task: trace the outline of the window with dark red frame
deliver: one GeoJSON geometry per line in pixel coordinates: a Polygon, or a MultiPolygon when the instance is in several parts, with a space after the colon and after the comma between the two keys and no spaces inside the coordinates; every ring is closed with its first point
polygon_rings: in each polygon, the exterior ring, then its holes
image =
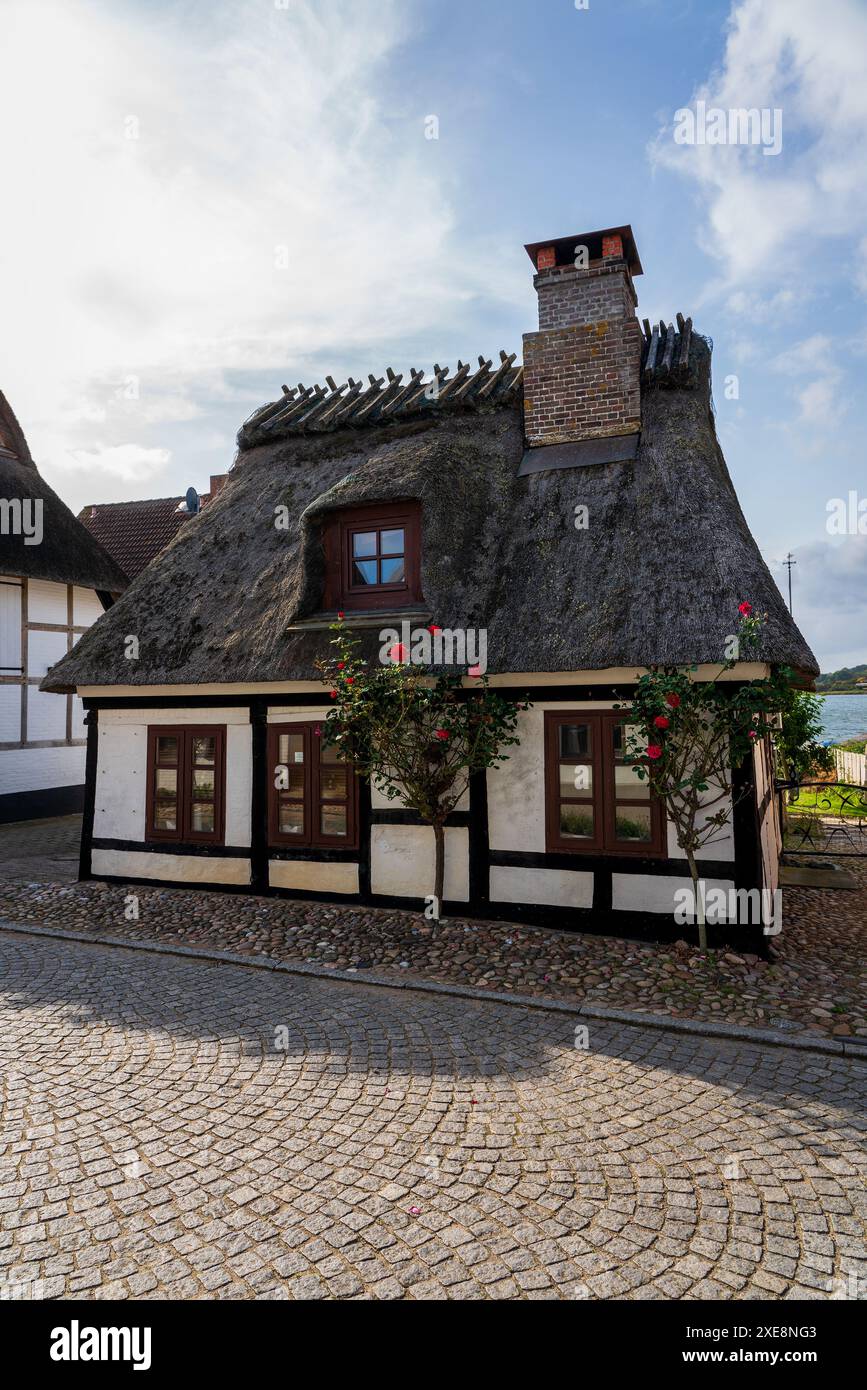
{"type": "Polygon", "coordinates": [[[665,850],[665,828],[661,802],[651,795],[648,783],[638,778],[625,754],[625,733],[628,723],[621,712],[549,712],[545,713],[546,842],[549,851],[578,853],[583,852],[661,856],[665,850]]]}
{"type": "Polygon", "coordinates": [[[326,744],[319,724],[290,723],[282,725],[270,725],[268,729],[269,803],[269,842],[276,846],[357,848],[357,778],[352,769],[340,756],[335,746],[326,744]]]}
{"type": "Polygon", "coordinates": [[[148,839],[190,843],[222,843],[224,835],[225,755],[225,726],[153,726],[148,729],[148,761],[146,810],[148,839]]]}
{"type": "Polygon", "coordinates": [[[326,564],[324,607],[330,609],[400,608],[420,602],[420,508],[417,502],[374,504],[336,513],[323,524],[323,536],[326,564]]]}

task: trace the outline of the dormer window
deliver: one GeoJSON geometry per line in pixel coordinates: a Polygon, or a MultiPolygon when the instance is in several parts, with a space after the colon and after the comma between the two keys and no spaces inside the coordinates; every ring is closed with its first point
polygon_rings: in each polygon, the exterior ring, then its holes
{"type": "Polygon", "coordinates": [[[398,609],[415,605],[421,600],[419,576],[420,566],[420,509],[417,501],[371,505],[335,513],[325,524],[322,537],[327,561],[324,609],[398,609]]]}

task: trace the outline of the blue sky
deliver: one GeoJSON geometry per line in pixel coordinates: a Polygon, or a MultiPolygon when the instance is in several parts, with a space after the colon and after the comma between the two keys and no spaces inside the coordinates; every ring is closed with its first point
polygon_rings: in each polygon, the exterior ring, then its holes
{"type": "Polygon", "coordinates": [[[691,314],[697,329],[713,338],[717,426],[742,507],[775,576],[788,549],[795,553],[795,614],[825,669],[867,660],[867,535],[829,536],[825,523],[830,499],[867,496],[862,382],[867,354],[867,11],[862,0],[591,0],[584,11],[571,0],[238,0],[230,4],[28,3],[6,0],[4,85],[0,94],[0,158],[16,213],[0,247],[0,384],[18,413],[43,472],[70,505],[172,494],[227,468],[240,420],[287,383],[443,363],[521,349],[521,334],[535,327],[535,299],[523,243],[630,221],[646,273],[637,283],[642,318],[691,314]],[[673,139],[675,112],[701,99],[713,106],[781,109],[783,140],[778,156],[743,147],[679,146],[673,139]],[[438,139],[425,139],[426,117],[439,120],[438,139]],[[737,399],[723,389],[736,376],[737,399]]]}

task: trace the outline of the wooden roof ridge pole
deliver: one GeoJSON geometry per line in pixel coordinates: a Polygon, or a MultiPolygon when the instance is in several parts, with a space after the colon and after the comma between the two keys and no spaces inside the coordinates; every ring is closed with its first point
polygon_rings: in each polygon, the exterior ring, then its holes
{"type": "Polygon", "coordinates": [[[330,388],[330,393],[323,392],[320,398],[312,404],[303,416],[297,423],[299,428],[303,430],[313,423],[318,424],[324,412],[334,405],[342,396],[343,392],[347,389],[348,383],[344,383],[338,387],[331,377],[326,378],[330,388]]]}
{"type": "Polygon", "coordinates": [[[378,399],[379,393],[385,378],[376,379],[372,374],[368,374],[369,385],[367,389],[361,390],[353,397],[347,400],[343,409],[338,408],[335,415],[328,417],[335,423],[342,425],[354,418],[359,410],[365,405],[378,399]]]}
{"type": "Polygon", "coordinates": [[[462,400],[471,397],[487,379],[492,365],[492,361],[480,355],[478,358],[479,368],[464,384],[457,393],[457,398],[462,400]]]}
{"type": "Polygon", "coordinates": [[[444,386],[440,392],[439,399],[441,403],[443,400],[450,399],[456,393],[456,389],[462,384],[470,371],[470,367],[468,363],[464,363],[458,358],[457,370],[455,376],[449,381],[444,386]]]}
{"type": "Polygon", "coordinates": [[[387,368],[388,384],[378,392],[376,399],[362,406],[355,412],[354,417],[356,422],[367,419],[377,412],[383,409],[388,400],[392,399],[398,392],[402,378],[402,374],[395,374],[390,367],[387,368]]]}
{"type": "Polygon", "coordinates": [[[440,387],[450,373],[450,367],[442,368],[435,362],[433,373],[430,381],[420,381],[417,390],[404,402],[402,409],[410,411],[427,398],[431,405],[437,405],[440,387]],[[437,390],[433,397],[427,397],[427,393],[434,384],[437,390]]]}
{"type": "Polygon", "coordinates": [[[410,381],[399,390],[382,408],[382,416],[389,416],[399,413],[403,408],[405,402],[415,391],[417,385],[423,378],[424,372],[410,367],[410,381]]]}
{"type": "Polygon", "coordinates": [[[350,374],[347,379],[348,383],[349,394],[344,397],[341,393],[336,399],[333,395],[329,400],[318,422],[320,427],[331,423],[343,410],[349,403],[359,395],[362,389],[362,383],[354,381],[350,374]]]}
{"type": "Polygon", "coordinates": [[[693,326],[691,317],[684,319],[682,315],[678,313],[677,320],[681,334],[680,351],[678,365],[680,371],[686,373],[689,368],[689,355],[691,340],[692,326],[693,326]]]}
{"type": "Polygon", "coordinates": [[[659,346],[659,325],[655,325],[652,330],[651,336],[649,342],[643,375],[646,381],[652,379],[654,374],[659,346]]]}
{"type": "Polygon", "coordinates": [[[273,423],[283,425],[293,423],[309,413],[309,411],[324,399],[327,399],[327,393],[321,385],[317,384],[305,392],[303,398],[276,417],[273,423]]]}
{"type": "Polygon", "coordinates": [[[661,366],[661,371],[662,375],[666,376],[670,374],[672,367],[675,344],[675,333],[673,324],[665,327],[666,340],[665,349],[661,366]]]}
{"type": "Polygon", "coordinates": [[[481,388],[478,393],[478,399],[487,398],[495,393],[500,383],[509,371],[516,358],[516,353],[508,355],[501,348],[500,353],[501,365],[491,377],[481,388]]]}

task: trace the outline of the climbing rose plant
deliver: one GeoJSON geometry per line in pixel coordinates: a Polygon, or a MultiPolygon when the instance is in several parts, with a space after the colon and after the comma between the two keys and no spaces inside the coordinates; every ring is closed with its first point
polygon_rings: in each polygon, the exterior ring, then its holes
{"type": "Polygon", "coordinates": [[[752,789],[749,784],[734,792],[732,770],[739,768],[757,740],[777,731],[780,714],[790,705],[794,673],[787,667],[776,668],[770,677],[738,683],[718,679],[740,660],[748,660],[758,649],[758,638],[767,615],[755,616],[749,601],[740,603],[737,630],[727,645],[727,654],[715,680],[698,682],[691,678],[697,666],[655,666],[639,678],[630,706],[617,706],[631,711],[625,750],[639,779],[648,781],[652,792],[662,800],[688,862],[693,885],[700,949],[708,949],[704,901],[696,859],[699,850],[722,835],[728,825],[731,807],[752,789]]]}
{"type": "Polygon", "coordinates": [[[399,642],[391,650],[391,664],[367,664],[358,654],[359,641],[350,637],[342,613],[331,627],[335,655],[316,664],[334,701],[321,735],[338,748],[359,775],[375,779],[390,800],[401,800],[433,828],[435,842],[434,917],[438,921],[443,897],[445,822],[469,786],[470,775],[501,763],[508,755],[501,750],[520,741],[515,735],[519,713],[528,703],[505,700],[490,688],[487,677],[472,669],[473,686],[466,690],[459,675],[433,675],[425,664],[408,663],[406,650],[399,642]]]}

